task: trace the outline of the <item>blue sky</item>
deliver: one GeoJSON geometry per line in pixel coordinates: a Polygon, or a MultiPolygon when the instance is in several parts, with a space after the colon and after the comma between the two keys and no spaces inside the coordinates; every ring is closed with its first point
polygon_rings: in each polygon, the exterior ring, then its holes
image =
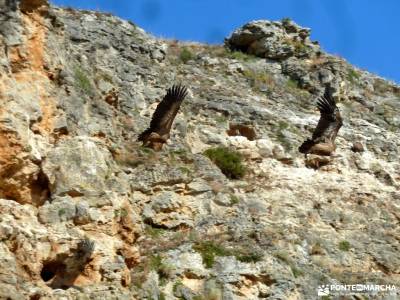
{"type": "Polygon", "coordinates": [[[259,19],[278,20],[288,16],[298,24],[312,29],[312,40],[318,40],[327,52],[341,56],[356,66],[400,83],[400,68],[398,63],[400,51],[400,35],[398,31],[400,27],[400,0],[244,0],[87,0],[83,1],[73,0],[51,0],[55,5],[87,9],[92,9],[112,13],[133,22],[147,31],[157,36],[161,37],[212,43],[222,43],[224,37],[228,36],[232,31],[249,21],[259,19]]]}

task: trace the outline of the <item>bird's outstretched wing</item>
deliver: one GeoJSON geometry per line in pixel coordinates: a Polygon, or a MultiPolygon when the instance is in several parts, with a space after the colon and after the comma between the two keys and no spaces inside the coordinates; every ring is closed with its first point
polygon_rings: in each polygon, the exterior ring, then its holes
{"type": "Polygon", "coordinates": [[[187,91],[186,87],[179,85],[175,85],[168,89],[166,94],[162,100],[158,105],[153,115],[149,128],[139,135],[138,140],[140,141],[144,141],[148,135],[154,132],[159,134],[159,136],[163,136],[169,133],[173,122],[182,102],[187,95],[187,91]]]}
{"type": "Polygon", "coordinates": [[[326,91],[323,97],[320,98],[317,103],[317,106],[320,112],[320,119],[314,131],[312,136],[312,140],[317,143],[322,142],[330,141],[333,143],[336,137],[339,130],[343,123],[342,118],[334,100],[327,91],[326,91]]]}
{"type": "MultiPolygon", "coordinates": [[[[332,145],[332,150],[326,151],[325,152],[330,152],[334,150],[334,142],[336,138],[337,134],[343,123],[342,118],[334,100],[326,89],[324,96],[320,97],[317,103],[317,106],[320,112],[320,118],[318,123],[313,133],[312,139],[308,139],[302,143],[302,144],[299,148],[299,152],[307,154],[311,152],[317,152],[314,146],[320,145],[320,149],[323,144],[327,145],[328,144],[332,145]]],[[[317,151],[320,153],[323,151],[319,150],[317,151]]]]}

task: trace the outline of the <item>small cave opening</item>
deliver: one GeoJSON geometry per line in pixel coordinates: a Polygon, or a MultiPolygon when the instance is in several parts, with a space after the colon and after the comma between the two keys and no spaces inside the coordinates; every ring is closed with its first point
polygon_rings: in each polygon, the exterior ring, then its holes
{"type": "Polygon", "coordinates": [[[41,170],[36,179],[32,182],[30,187],[31,191],[31,196],[33,201],[36,206],[39,206],[43,205],[46,200],[51,196],[50,189],[50,183],[47,176],[46,176],[42,170],[41,170]]]}
{"type": "Polygon", "coordinates": [[[226,131],[229,136],[243,136],[247,138],[248,140],[253,141],[256,139],[256,133],[254,129],[251,125],[235,124],[229,124],[229,130],[226,131]]]}
{"type": "Polygon", "coordinates": [[[66,267],[64,263],[57,261],[50,261],[44,263],[40,275],[43,281],[48,282],[54,278],[55,278],[56,275],[64,272],[66,267]]]}

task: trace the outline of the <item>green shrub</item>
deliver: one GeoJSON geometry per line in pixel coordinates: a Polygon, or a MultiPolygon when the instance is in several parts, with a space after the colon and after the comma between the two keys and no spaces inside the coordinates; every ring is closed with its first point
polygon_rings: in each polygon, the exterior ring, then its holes
{"type": "Polygon", "coordinates": [[[228,256],[231,254],[228,250],[221,246],[211,241],[201,241],[194,245],[193,248],[195,251],[199,252],[202,257],[203,261],[204,265],[205,263],[206,268],[211,268],[214,264],[216,255],[217,256],[228,256]]]}
{"type": "Polygon", "coordinates": [[[150,269],[156,271],[159,277],[159,283],[161,286],[165,285],[169,277],[171,266],[164,264],[163,261],[162,257],[159,254],[155,255],[150,255],[148,265],[150,269]]]}
{"type": "Polygon", "coordinates": [[[194,59],[195,57],[195,56],[187,47],[183,47],[179,55],[180,60],[184,63],[186,63],[190,60],[194,59]]]}
{"type": "Polygon", "coordinates": [[[347,80],[352,84],[356,84],[359,80],[361,76],[361,74],[357,71],[350,67],[349,67],[347,71],[347,80]]]}
{"type": "Polygon", "coordinates": [[[291,22],[291,19],[289,17],[285,17],[281,19],[281,23],[283,24],[287,24],[291,22]]]}
{"type": "Polygon", "coordinates": [[[86,94],[90,95],[93,91],[93,88],[89,79],[85,71],[83,70],[79,67],[75,67],[74,70],[74,78],[76,86],[83,92],[86,94]]]}
{"type": "Polygon", "coordinates": [[[216,148],[210,148],[203,153],[212,160],[221,170],[223,174],[232,179],[238,179],[243,177],[245,173],[245,167],[242,163],[242,157],[239,152],[222,147],[216,148]]]}
{"type": "Polygon", "coordinates": [[[254,252],[246,251],[245,253],[239,252],[241,251],[236,251],[235,256],[237,260],[246,263],[254,262],[258,262],[262,260],[263,256],[263,254],[259,252],[254,252]]]}
{"type": "Polygon", "coordinates": [[[350,247],[350,243],[348,241],[344,240],[340,242],[339,245],[339,249],[342,251],[349,251],[350,247]]]}
{"type": "Polygon", "coordinates": [[[183,286],[183,284],[181,280],[179,278],[173,285],[173,292],[175,295],[178,291],[178,288],[182,286],[183,286]]]}
{"type": "Polygon", "coordinates": [[[304,272],[300,269],[295,266],[292,265],[291,268],[292,273],[295,278],[297,278],[304,275],[304,272]]]}
{"type": "Polygon", "coordinates": [[[257,262],[261,261],[263,257],[263,254],[259,252],[255,252],[254,249],[248,247],[248,245],[240,247],[236,247],[236,249],[227,248],[220,243],[212,241],[198,241],[193,247],[193,249],[201,254],[204,263],[207,268],[211,268],[214,264],[216,256],[234,256],[238,261],[246,263],[257,262]]]}
{"type": "Polygon", "coordinates": [[[245,53],[241,51],[228,51],[227,54],[228,57],[234,59],[242,61],[246,61],[255,60],[256,58],[255,56],[245,53]]]}
{"type": "Polygon", "coordinates": [[[120,208],[122,209],[118,209],[114,210],[114,217],[117,218],[119,217],[124,218],[128,215],[128,211],[124,208],[120,208]]]}
{"type": "Polygon", "coordinates": [[[286,263],[290,263],[291,262],[289,254],[285,251],[278,251],[274,253],[274,256],[282,261],[286,263]]]}
{"type": "Polygon", "coordinates": [[[149,258],[149,266],[151,270],[153,270],[158,271],[162,266],[162,259],[160,255],[151,255],[149,258]]]}
{"type": "Polygon", "coordinates": [[[287,80],[286,85],[289,90],[294,90],[299,88],[299,85],[297,81],[290,78],[290,79],[287,80]]]}
{"type": "Polygon", "coordinates": [[[240,200],[236,195],[231,194],[230,197],[230,204],[233,205],[237,204],[241,201],[240,200]]]}
{"type": "Polygon", "coordinates": [[[158,238],[162,236],[166,231],[165,229],[153,227],[149,225],[146,225],[145,227],[145,231],[146,235],[147,235],[153,238],[158,238]]]}
{"type": "Polygon", "coordinates": [[[262,87],[266,86],[270,89],[274,89],[276,87],[276,83],[275,80],[271,74],[261,71],[257,71],[252,69],[248,69],[243,72],[244,77],[245,77],[249,80],[250,84],[253,88],[259,89],[262,87]]]}

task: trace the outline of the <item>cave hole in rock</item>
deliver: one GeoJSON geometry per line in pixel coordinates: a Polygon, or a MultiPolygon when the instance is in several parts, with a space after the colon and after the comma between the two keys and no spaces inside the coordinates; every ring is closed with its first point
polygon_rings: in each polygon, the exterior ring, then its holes
{"type": "Polygon", "coordinates": [[[45,172],[41,171],[40,172],[35,182],[32,183],[31,187],[31,191],[32,197],[36,205],[39,206],[43,205],[48,198],[49,200],[50,194],[51,196],[50,187],[50,183],[48,177],[43,173],[45,172]]]}
{"type": "Polygon", "coordinates": [[[229,124],[229,130],[227,130],[227,134],[230,136],[243,136],[247,138],[248,140],[252,141],[256,139],[256,133],[253,127],[249,125],[237,124],[231,124],[233,123],[229,124]]]}
{"type": "Polygon", "coordinates": [[[65,269],[66,267],[64,263],[57,261],[48,261],[50,262],[45,262],[41,271],[41,274],[40,274],[43,281],[47,282],[54,278],[57,274],[62,273],[65,269]]]}

